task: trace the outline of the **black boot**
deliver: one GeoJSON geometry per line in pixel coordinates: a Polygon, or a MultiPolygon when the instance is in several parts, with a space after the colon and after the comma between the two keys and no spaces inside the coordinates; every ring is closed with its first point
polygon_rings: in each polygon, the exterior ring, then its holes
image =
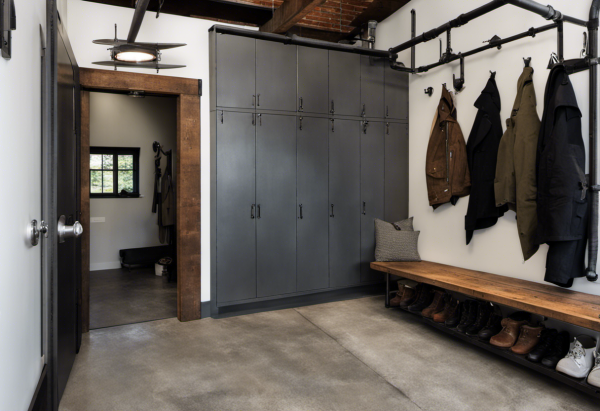
{"type": "Polygon", "coordinates": [[[553,339],[552,344],[546,355],[542,360],[542,365],[555,370],[557,364],[561,359],[565,357],[569,350],[570,346],[571,338],[569,333],[565,331],[561,332],[553,339]]]}
{"type": "Polygon", "coordinates": [[[418,298],[414,303],[408,306],[408,310],[411,312],[421,312],[431,304],[433,300],[434,293],[430,285],[425,284],[421,284],[422,288],[418,298]]]}
{"type": "Polygon", "coordinates": [[[492,310],[491,305],[487,302],[479,302],[478,305],[477,319],[473,324],[466,329],[466,334],[470,336],[477,336],[479,332],[484,328],[488,321],[492,310]]]}
{"type": "Polygon", "coordinates": [[[493,311],[489,318],[487,323],[484,328],[479,331],[478,337],[483,340],[488,341],[495,335],[499,333],[502,329],[501,321],[503,319],[501,310],[498,306],[494,306],[493,311]]]}
{"type": "Polygon", "coordinates": [[[445,321],[445,325],[449,328],[456,328],[459,323],[461,318],[461,314],[463,310],[464,312],[465,307],[463,302],[459,302],[458,305],[457,309],[455,310],[454,315],[445,321]]]}
{"type": "Polygon", "coordinates": [[[553,329],[546,329],[542,331],[541,340],[529,354],[528,353],[527,360],[534,362],[539,362],[547,355],[551,348],[554,340],[558,334],[557,330],[553,329]]]}
{"type": "Polygon", "coordinates": [[[467,300],[464,307],[460,322],[457,327],[457,331],[462,332],[460,333],[465,333],[468,328],[476,322],[478,311],[478,305],[477,301],[471,300],[467,300]]]}

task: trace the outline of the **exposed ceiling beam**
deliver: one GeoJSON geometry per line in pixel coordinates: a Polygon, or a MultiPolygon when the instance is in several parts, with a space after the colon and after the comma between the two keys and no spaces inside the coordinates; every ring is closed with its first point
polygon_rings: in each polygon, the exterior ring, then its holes
{"type": "Polygon", "coordinates": [[[325,2],[325,0],[286,0],[274,13],[272,19],[267,22],[260,27],[260,31],[275,33],[284,33],[290,29],[312,11],[316,7],[325,2]]]}

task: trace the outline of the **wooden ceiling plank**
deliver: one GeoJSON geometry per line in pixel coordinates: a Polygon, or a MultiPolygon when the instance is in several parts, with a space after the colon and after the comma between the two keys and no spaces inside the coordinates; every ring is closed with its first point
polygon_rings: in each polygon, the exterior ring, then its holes
{"type": "Polygon", "coordinates": [[[260,27],[260,31],[275,33],[283,33],[289,30],[306,16],[316,7],[325,2],[325,0],[286,0],[280,7],[276,9],[273,15],[273,18],[260,27]]]}

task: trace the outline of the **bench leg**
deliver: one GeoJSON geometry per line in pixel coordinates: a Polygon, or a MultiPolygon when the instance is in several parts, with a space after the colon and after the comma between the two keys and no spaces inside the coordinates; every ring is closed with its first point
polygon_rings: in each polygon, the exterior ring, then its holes
{"type": "Polygon", "coordinates": [[[385,307],[388,308],[390,307],[390,274],[388,273],[386,273],[386,286],[385,303],[385,307]]]}

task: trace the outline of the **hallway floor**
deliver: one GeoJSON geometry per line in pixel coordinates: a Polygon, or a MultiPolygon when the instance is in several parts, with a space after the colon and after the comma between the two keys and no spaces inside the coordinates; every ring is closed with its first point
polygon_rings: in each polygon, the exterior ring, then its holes
{"type": "Polygon", "coordinates": [[[457,410],[525,410],[529,411],[572,410],[600,410],[597,401],[555,381],[508,362],[490,353],[467,345],[425,325],[409,314],[383,308],[383,296],[360,299],[221,319],[207,319],[186,323],[171,319],[97,330],[86,334],[61,404],[60,411],[131,410],[262,410],[358,410],[457,410]]]}
{"type": "Polygon", "coordinates": [[[175,282],[169,283],[166,276],[156,276],[153,267],[128,270],[124,268],[94,271],[90,271],[90,329],[94,329],[177,317],[177,286],[175,282]]]}

